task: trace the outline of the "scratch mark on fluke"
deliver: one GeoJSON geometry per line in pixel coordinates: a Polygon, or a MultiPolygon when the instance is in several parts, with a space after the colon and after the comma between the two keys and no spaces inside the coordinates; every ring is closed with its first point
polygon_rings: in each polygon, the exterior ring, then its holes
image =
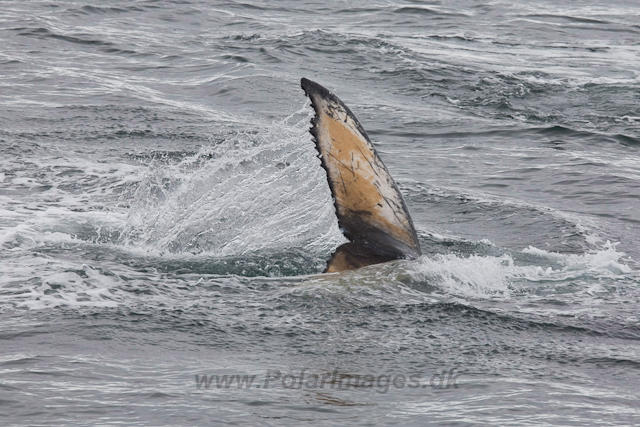
{"type": "Polygon", "coordinates": [[[334,199],[339,226],[349,242],[338,247],[327,264],[326,272],[343,271],[403,258],[413,259],[422,254],[413,223],[401,194],[362,126],[348,107],[332,93],[322,86],[303,77],[300,84],[310,100],[315,113],[310,131],[312,135],[334,199]],[[341,178],[343,170],[355,178],[345,181],[341,178]]]}

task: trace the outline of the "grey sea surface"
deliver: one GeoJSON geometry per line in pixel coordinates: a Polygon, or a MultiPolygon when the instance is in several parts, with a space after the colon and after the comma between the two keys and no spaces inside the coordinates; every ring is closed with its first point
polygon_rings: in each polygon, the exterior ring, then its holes
{"type": "Polygon", "coordinates": [[[528,426],[640,425],[640,3],[633,1],[277,1],[10,1],[0,1],[0,424],[41,426],[326,425],[479,425],[528,426]],[[320,275],[333,250],[345,241],[337,225],[331,195],[308,129],[312,111],[298,83],[303,76],[328,87],[350,107],[369,134],[403,194],[414,220],[424,255],[415,261],[399,261],[338,274],[320,275]]]}

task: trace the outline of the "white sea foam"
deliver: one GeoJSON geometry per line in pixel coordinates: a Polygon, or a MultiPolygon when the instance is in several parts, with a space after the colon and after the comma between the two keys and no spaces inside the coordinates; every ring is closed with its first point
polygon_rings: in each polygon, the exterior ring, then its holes
{"type": "Polygon", "coordinates": [[[561,276],[563,280],[573,276],[585,274],[597,277],[614,277],[625,274],[632,273],[631,267],[624,263],[625,253],[616,251],[616,243],[612,243],[607,241],[600,250],[581,255],[552,253],[530,246],[522,251],[524,253],[532,254],[558,261],[563,264],[562,270],[557,272],[557,276],[561,276]]]}
{"type": "MultiPolygon", "coordinates": [[[[81,277],[77,272],[67,271],[57,272],[45,275],[38,284],[30,286],[21,293],[11,298],[16,307],[36,310],[64,306],[77,307],[81,306],[90,307],[115,307],[124,300],[118,289],[118,285],[122,282],[119,279],[107,276],[84,264],[81,270],[86,277],[81,277]]],[[[2,299],[10,299],[3,295],[2,299]]]]}
{"type": "Polygon", "coordinates": [[[411,274],[414,280],[428,283],[439,288],[444,293],[463,297],[480,298],[498,296],[509,298],[510,294],[510,279],[517,273],[514,271],[512,258],[507,255],[500,257],[485,257],[474,255],[467,258],[462,258],[455,255],[448,254],[431,257],[423,256],[417,262],[413,264],[411,274]]]}
{"type": "Polygon", "coordinates": [[[523,290],[523,284],[558,282],[565,282],[578,279],[582,283],[591,283],[593,287],[593,281],[601,279],[624,279],[635,271],[624,262],[626,254],[617,251],[614,244],[608,242],[599,250],[581,255],[573,254],[562,254],[550,252],[530,246],[522,251],[523,254],[535,255],[538,259],[537,265],[523,265],[514,261],[512,255],[506,254],[499,256],[483,256],[475,255],[464,257],[452,254],[429,256],[423,256],[411,265],[409,272],[414,280],[437,286],[443,293],[468,298],[490,298],[495,297],[510,298],[513,292],[523,290]]]}

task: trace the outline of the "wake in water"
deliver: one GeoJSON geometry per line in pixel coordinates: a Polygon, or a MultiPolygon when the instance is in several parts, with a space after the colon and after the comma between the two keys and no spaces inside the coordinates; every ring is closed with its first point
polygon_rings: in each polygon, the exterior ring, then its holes
{"type": "MultiPolygon", "coordinates": [[[[266,276],[291,277],[291,292],[349,288],[385,289],[384,294],[408,293],[419,300],[427,298],[465,300],[534,298],[559,294],[619,295],[619,286],[637,286],[636,272],[627,264],[631,260],[598,234],[596,223],[561,211],[482,194],[411,184],[404,188],[417,215],[422,246],[428,253],[414,262],[402,261],[323,278],[304,276],[319,272],[332,251],[345,240],[337,225],[329,189],[308,133],[310,113],[307,105],[282,121],[247,131],[228,126],[217,127],[211,142],[192,152],[157,152],[137,158],[143,165],[102,168],[98,164],[83,168],[69,165],[69,172],[41,174],[52,167],[44,159],[30,172],[38,181],[25,177],[12,180],[16,189],[31,189],[30,197],[42,207],[36,215],[23,211],[4,211],[9,223],[19,216],[22,220],[3,230],[2,243],[12,254],[4,261],[3,292],[0,299],[6,307],[38,309],[65,306],[108,307],[142,303],[150,293],[165,301],[163,295],[172,295],[172,299],[190,301],[193,291],[234,273],[247,278],[232,279],[245,288],[266,276]],[[501,247],[484,238],[476,241],[454,234],[441,235],[447,224],[431,224],[430,214],[448,218],[461,204],[479,218],[510,218],[515,236],[539,221],[545,244],[559,247],[563,252],[546,251],[520,241],[501,247]],[[110,201],[115,207],[104,210],[76,211],[51,201],[51,191],[65,196],[67,204],[77,203],[72,186],[84,181],[93,188],[91,202],[96,207],[110,201]],[[101,267],[91,266],[87,259],[106,259],[101,267]],[[152,281],[165,283],[161,289],[153,286],[152,281]],[[69,258],[64,256],[71,250],[78,255],[69,258]],[[32,192],[39,185],[48,190],[32,192]],[[554,234],[563,238],[554,244],[554,234]]],[[[480,231],[497,233],[482,222],[480,231]]]]}
{"type": "MultiPolygon", "coordinates": [[[[38,266],[44,273],[35,283],[27,277],[24,286],[6,287],[0,299],[4,305],[34,309],[68,306],[100,307],[172,305],[176,308],[195,303],[211,286],[238,287],[248,290],[261,283],[284,286],[283,292],[297,295],[303,292],[316,298],[335,293],[374,295],[387,303],[400,297],[407,304],[406,297],[416,302],[501,300],[523,303],[539,299],[561,301],[565,311],[574,304],[583,302],[583,297],[613,303],[623,303],[626,294],[638,291],[638,274],[622,261],[624,254],[616,251],[614,245],[608,244],[602,251],[583,255],[561,255],[530,247],[520,252],[496,256],[466,255],[425,255],[415,261],[398,261],[335,275],[318,275],[271,279],[200,273],[197,267],[191,272],[184,271],[194,257],[184,255],[177,258],[182,268],[174,271],[162,272],[162,259],[153,270],[140,271],[118,268],[99,268],[62,262],[24,265],[24,272],[38,266]]],[[[371,302],[367,296],[360,303],[371,302]]],[[[222,262],[209,259],[208,262],[222,262]]]]}

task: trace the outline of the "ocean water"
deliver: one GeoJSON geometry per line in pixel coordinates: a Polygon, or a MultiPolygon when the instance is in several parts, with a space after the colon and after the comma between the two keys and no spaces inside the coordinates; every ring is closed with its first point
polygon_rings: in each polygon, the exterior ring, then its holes
{"type": "Polygon", "coordinates": [[[179,425],[639,425],[640,419],[640,4],[633,1],[278,1],[50,1],[0,2],[0,424],[44,426],[179,425]],[[308,130],[312,112],[298,81],[303,76],[318,82],[336,93],[358,116],[402,191],[417,229],[424,255],[415,261],[400,261],[333,275],[320,274],[333,249],[345,241],[337,226],[330,192],[308,130]]]}

